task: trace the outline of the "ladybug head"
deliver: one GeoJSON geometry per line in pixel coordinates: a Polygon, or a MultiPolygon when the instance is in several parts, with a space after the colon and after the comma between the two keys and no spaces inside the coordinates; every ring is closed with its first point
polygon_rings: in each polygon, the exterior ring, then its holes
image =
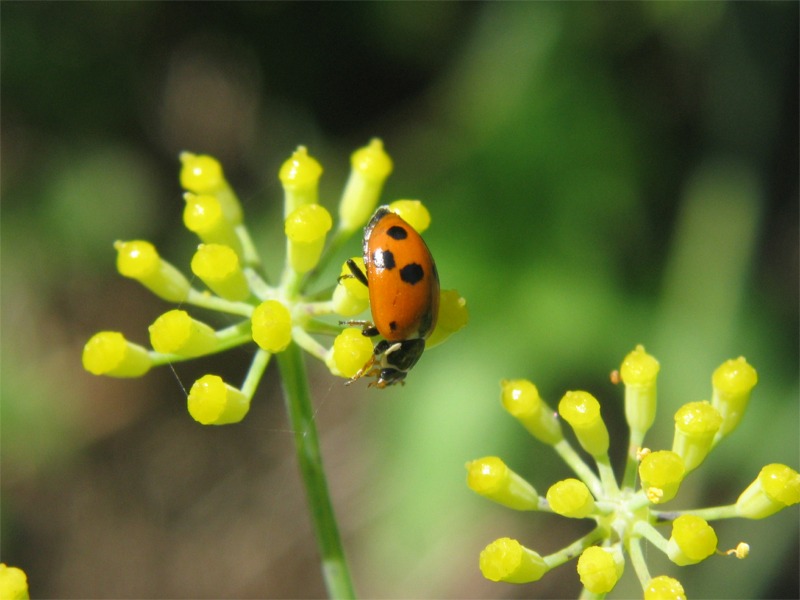
{"type": "Polygon", "coordinates": [[[407,374],[420,358],[425,348],[425,339],[417,338],[393,343],[383,340],[375,346],[375,355],[380,357],[380,369],[376,370],[379,375],[377,381],[373,383],[377,388],[382,388],[399,383],[403,384],[407,374]]]}

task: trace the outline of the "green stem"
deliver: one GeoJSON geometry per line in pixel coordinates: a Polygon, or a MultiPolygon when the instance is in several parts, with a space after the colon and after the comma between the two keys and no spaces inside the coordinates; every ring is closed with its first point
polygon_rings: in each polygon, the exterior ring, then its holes
{"type": "Polygon", "coordinates": [[[641,547],[639,538],[633,538],[628,540],[628,552],[636,574],[643,589],[646,588],[649,583],[651,578],[641,547]]]}
{"type": "Polygon", "coordinates": [[[216,311],[240,315],[248,318],[252,316],[254,306],[245,302],[237,302],[231,301],[212,295],[204,293],[191,288],[186,299],[186,303],[216,311]]]}
{"type": "Polygon", "coordinates": [[[599,479],[591,469],[582,459],[572,447],[566,439],[562,439],[553,446],[555,450],[559,455],[567,464],[590,489],[595,498],[602,497],[603,489],[599,479]]]}
{"type": "Polygon", "coordinates": [[[701,517],[706,520],[717,520],[731,518],[736,518],[740,516],[737,511],[736,504],[726,505],[727,506],[712,507],[701,509],[693,509],[669,511],[662,511],[652,510],[651,514],[656,517],[659,521],[671,521],[684,514],[688,514],[701,517]]]}
{"type": "Polygon", "coordinates": [[[620,492],[610,461],[608,454],[602,454],[604,455],[595,456],[594,458],[597,465],[603,487],[606,497],[618,497],[620,492]]]}
{"type": "Polygon", "coordinates": [[[268,365],[272,355],[271,353],[259,348],[252,361],[245,380],[239,389],[248,399],[252,400],[257,387],[260,382],[264,372],[268,365]]]}
{"type": "Polygon", "coordinates": [[[355,232],[339,229],[338,228],[328,246],[323,253],[317,265],[313,270],[306,274],[302,284],[301,289],[309,289],[310,286],[317,277],[328,265],[340,249],[355,232]]]}
{"type": "Polygon", "coordinates": [[[306,371],[301,350],[294,342],[285,351],[276,355],[281,373],[290,425],[294,433],[297,457],[311,512],[312,520],[322,561],[323,575],[330,598],[355,598],[355,593],[342,545],[324,471],[306,371]]]}
{"type": "Polygon", "coordinates": [[[587,548],[594,544],[605,536],[608,532],[602,527],[596,527],[595,529],[566,547],[550,555],[544,557],[545,564],[551,569],[555,568],[578,556],[587,548]]]}
{"type": "MultiPolygon", "coordinates": [[[[252,340],[250,321],[248,320],[236,324],[216,332],[217,342],[216,346],[204,356],[218,353],[243,344],[252,340]]],[[[164,354],[154,351],[149,351],[150,356],[153,366],[158,366],[166,364],[172,364],[195,359],[197,357],[193,355],[189,356],[174,354],[164,354]]]]}
{"type": "Polygon", "coordinates": [[[628,451],[623,479],[623,487],[633,489],[635,486],[639,462],[639,458],[638,454],[642,446],[644,438],[644,432],[632,429],[630,438],[628,451]]]}

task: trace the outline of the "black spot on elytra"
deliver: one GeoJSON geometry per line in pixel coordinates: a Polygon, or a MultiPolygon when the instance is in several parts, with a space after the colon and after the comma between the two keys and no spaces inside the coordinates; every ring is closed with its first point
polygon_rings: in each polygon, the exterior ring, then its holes
{"type": "Polygon", "coordinates": [[[408,284],[413,285],[423,280],[424,276],[424,271],[421,265],[414,263],[409,263],[400,269],[400,274],[401,280],[408,284]]]}
{"type": "Polygon", "coordinates": [[[373,254],[373,263],[376,268],[390,270],[396,267],[395,259],[392,252],[388,250],[377,249],[373,254]]]}
{"type": "Polygon", "coordinates": [[[397,322],[395,321],[391,321],[389,324],[389,326],[392,331],[396,331],[397,329],[397,322]]]}
{"type": "Polygon", "coordinates": [[[407,238],[408,234],[407,230],[401,226],[396,225],[391,227],[387,231],[387,235],[395,240],[403,240],[407,238]]]}

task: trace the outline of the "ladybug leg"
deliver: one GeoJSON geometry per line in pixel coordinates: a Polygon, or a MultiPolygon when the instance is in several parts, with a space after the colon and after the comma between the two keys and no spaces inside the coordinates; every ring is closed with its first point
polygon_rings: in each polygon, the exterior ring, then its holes
{"type": "Polygon", "coordinates": [[[348,386],[363,376],[369,376],[376,372],[378,368],[374,366],[376,357],[374,353],[364,366],[352,377],[344,384],[348,386]]]}
{"type": "Polygon", "coordinates": [[[378,329],[374,325],[371,321],[365,320],[349,320],[345,321],[339,321],[339,325],[344,325],[357,326],[362,328],[362,334],[367,337],[373,337],[379,335],[378,329]]]}
{"type": "MultiPolygon", "coordinates": [[[[389,386],[399,384],[404,387],[405,383],[405,380],[401,380],[388,382],[380,377],[379,376],[376,380],[369,383],[367,387],[376,387],[379,389],[384,389],[389,386]]],[[[376,369],[374,370],[375,374],[378,374],[376,369]]]]}
{"type": "Polygon", "coordinates": [[[366,275],[356,263],[351,259],[346,260],[346,264],[350,271],[350,274],[346,274],[339,277],[338,279],[339,283],[343,279],[355,278],[365,286],[368,287],[368,281],[366,275]]]}

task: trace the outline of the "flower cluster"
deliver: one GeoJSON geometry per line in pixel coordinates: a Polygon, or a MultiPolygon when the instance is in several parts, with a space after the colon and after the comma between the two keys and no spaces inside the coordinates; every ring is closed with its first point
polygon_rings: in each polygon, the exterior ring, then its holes
{"type": "MultiPolygon", "coordinates": [[[[259,346],[242,386],[234,386],[215,374],[206,374],[194,382],[188,396],[188,411],[201,424],[229,424],[241,421],[249,410],[251,399],[271,357],[295,344],[324,363],[334,375],[351,379],[372,358],[373,344],[358,328],[344,327],[331,317],[351,318],[369,308],[367,288],[355,279],[343,277],[320,290],[310,291],[326,263],[348,238],[365,225],[377,205],[384,183],[394,167],[380,140],[374,138],[368,145],[352,153],[351,170],[338,207],[338,225],[329,244],[325,242],[334,225],[330,212],[318,202],[318,184],[323,168],[301,145],[282,166],[278,175],[284,191],[284,219],[286,239],[286,263],[277,283],[271,283],[263,270],[260,256],[245,224],[241,204],[224,175],[220,163],[211,156],[181,153],[180,183],[186,191],[183,223],[201,241],[191,261],[191,279],[165,260],[151,243],[143,240],[116,241],[117,269],[123,276],[134,279],[165,300],[180,306],[159,316],[149,328],[151,350],[128,340],[122,333],[107,330],[96,334],[84,345],[83,368],[96,375],[138,378],[154,366],[182,361],[218,352],[253,341],[259,346]],[[192,317],[184,308],[190,304],[241,318],[238,322],[220,330],[192,317]],[[335,338],[326,346],[319,337],[335,338]],[[205,288],[194,287],[201,281],[205,288]]],[[[465,301],[453,289],[441,292],[438,326],[426,345],[434,346],[467,323],[465,301]]],[[[421,201],[400,199],[389,206],[419,232],[427,227],[431,218],[421,201]]],[[[344,263],[341,274],[349,273],[344,263]]],[[[363,266],[362,258],[352,259],[363,266]]]]}
{"type": "MultiPolygon", "coordinates": [[[[800,501],[800,474],[788,466],[777,464],[766,465],[733,505],[680,511],[663,511],[659,506],[675,497],[686,474],[699,467],[712,449],[739,425],[758,377],[755,370],[743,357],[727,361],[713,372],[711,401],[690,402],[676,411],[674,438],[671,450],[651,451],[643,446],[644,436],[655,420],[658,361],[639,346],[626,356],[619,371],[612,372],[612,381],[625,383],[625,417],[631,433],[626,465],[621,484],[615,478],[608,459],[609,434],[600,413],[600,403],[586,391],[569,391],[560,399],[557,415],[544,403],[533,383],[526,380],[503,380],[501,396],[503,407],[540,441],[552,447],[578,476],[554,483],[543,496],[495,455],[468,462],[467,484],[474,492],[512,509],[556,513],[567,518],[592,519],[597,524],[591,532],[559,551],[544,557],[507,536],[493,541],[480,553],[479,566],[486,579],[515,583],[536,582],[552,569],[577,556],[577,572],[586,591],[599,596],[612,590],[623,573],[627,552],[647,600],[675,600],[687,598],[679,581],[666,575],[651,576],[642,549],[642,541],[648,541],[679,566],[695,564],[717,552],[718,537],[708,521],[736,517],[760,520],[800,501]],[[598,472],[590,468],[564,436],[559,416],[570,425],[580,446],[594,459],[598,472]],[[658,525],[672,525],[668,539],[657,530],[658,525]]],[[[743,559],[750,549],[744,541],[725,553],[743,559]]]]}

